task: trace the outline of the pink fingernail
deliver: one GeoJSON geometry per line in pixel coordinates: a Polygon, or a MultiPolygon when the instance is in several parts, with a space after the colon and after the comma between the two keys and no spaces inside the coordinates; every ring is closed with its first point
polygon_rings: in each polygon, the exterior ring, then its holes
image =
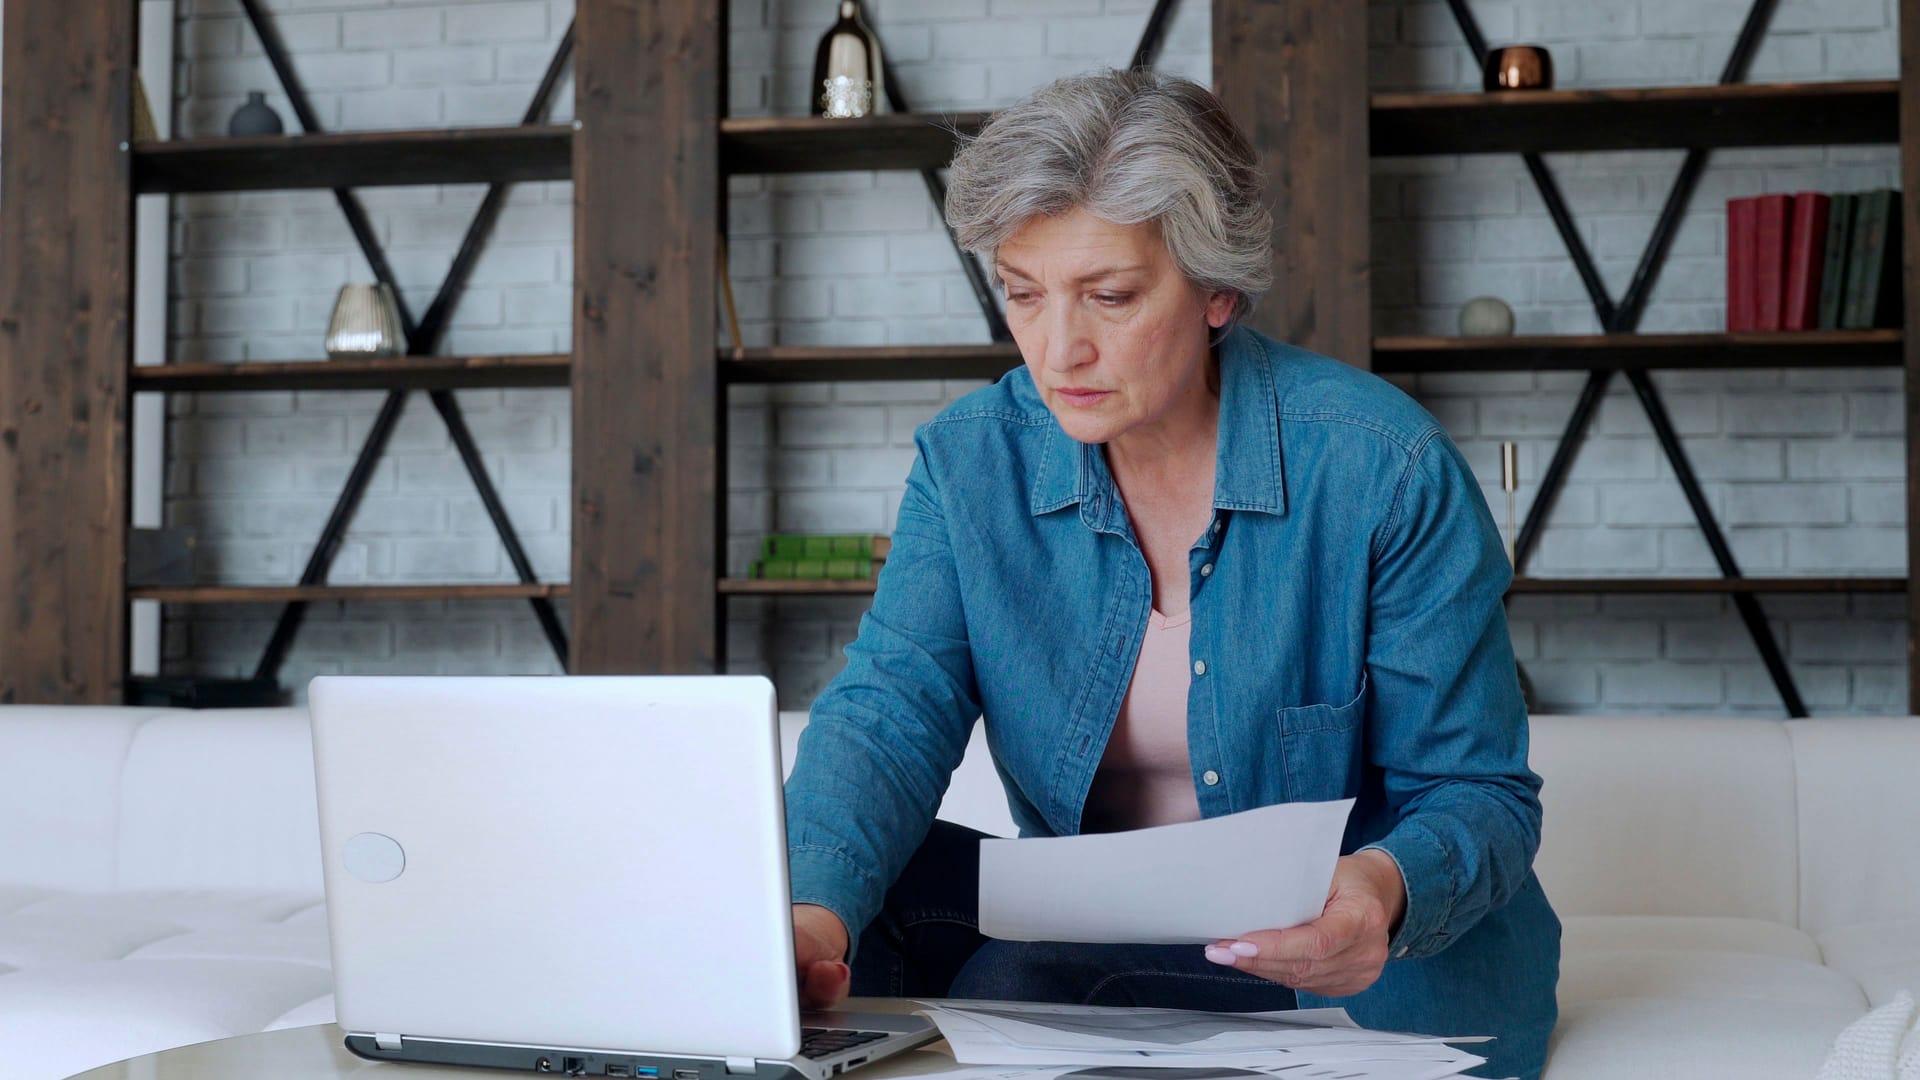
{"type": "Polygon", "coordinates": [[[1259,955],[1259,947],[1255,943],[1243,940],[1234,942],[1230,947],[1231,953],[1243,957],[1255,957],[1259,955]]]}
{"type": "Polygon", "coordinates": [[[1215,946],[1208,946],[1205,951],[1205,956],[1209,961],[1226,966],[1232,966],[1236,961],[1237,957],[1231,950],[1215,946]]]}

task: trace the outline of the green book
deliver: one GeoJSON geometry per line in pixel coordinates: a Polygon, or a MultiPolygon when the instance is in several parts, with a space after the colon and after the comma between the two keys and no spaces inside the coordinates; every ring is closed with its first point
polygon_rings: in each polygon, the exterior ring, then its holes
{"type": "Polygon", "coordinates": [[[1837,193],[1831,196],[1829,219],[1823,256],[1823,272],[1816,327],[1822,329],[1840,328],[1841,307],[1853,217],[1857,197],[1851,193],[1837,193]]]}
{"type": "Polygon", "coordinates": [[[775,580],[864,580],[873,576],[873,561],[865,558],[769,558],[755,561],[751,576],[758,579],[775,580]]]}
{"type": "Polygon", "coordinates": [[[884,559],[891,539],[884,536],[848,534],[811,535],[797,534],[773,534],[762,539],[761,559],[808,559],[851,558],[884,559]]]}
{"type": "Polygon", "coordinates": [[[1881,278],[1887,243],[1887,230],[1892,191],[1877,189],[1860,194],[1853,227],[1853,237],[1842,304],[1841,327],[1849,329],[1865,329],[1872,327],[1881,289],[1881,278]]]}

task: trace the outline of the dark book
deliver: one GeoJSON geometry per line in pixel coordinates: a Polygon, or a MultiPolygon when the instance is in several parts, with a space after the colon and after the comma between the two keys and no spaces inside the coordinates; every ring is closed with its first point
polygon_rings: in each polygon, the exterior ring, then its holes
{"type": "Polygon", "coordinates": [[[1783,328],[1782,320],[1789,220],[1792,210],[1792,197],[1783,193],[1757,196],[1753,273],[1754,309],[1754,330],[1777,331],[1783,328]]]}
{"type": "Polygon", "coordinates": [[[1889,189],[1877,189],[1861,194],[1854,225],[1854,240],[1848,271],[1849,280],[1843,297],[1842,328],[1861,329],[1899,325],[1901,306],[1899,274],[1901,251],[1899,193],[1889,189]]]}
{"type": "Polygon", "coordinates": [[[1732,332],[1754,330],[1753,264],[1756,216],[1756,201],[1754,197],[1741,197],[1727,200],[1727,276],[1726,329],[1732,332]]]}
{"type": "Polygon", "coordinates": [[[1808,330],[1817,327],[1821,277],[1824,271],[1824,245],[1830,211],[1830,196],[1817,192],[1800,192],[1793,195],[1782,313],[1782,328],[1786,330],[1808,330]]]}
{"type": "Polygon", "coordinates": [[[1818,329],[1835,329],[1840,327],[1841,305],[1850,250],[1852,225],[1857,196],[1852,193],[1838,193],[1831,197],[1823,262],[1824,266],[1820,289],[1818,329]]]}

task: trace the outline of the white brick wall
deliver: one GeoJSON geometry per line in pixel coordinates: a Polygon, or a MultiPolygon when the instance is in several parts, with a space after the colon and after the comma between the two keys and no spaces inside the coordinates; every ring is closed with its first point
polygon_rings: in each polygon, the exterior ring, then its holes
{"type": "MultiPolygon", "coordinates": [[[[1904,561],[1904,446],[1898,373],[1879,371],[1659,373],[1656,377],[1738,558],[1751,573],[1899,573],[1904,561]]],[[[843,173],[731,180],[729,261],[748,344],[982,342],[986,329],[917,175],[843,173]]],[[[271,4],[323,122],[336,129],[516,122],[571,14],[571,0],[280,0],[271,4]]],[[[1374,165],[1375,297],[1381,333],[1453,332],[1460,302],[1486,292],[1508,299],[1524,332],[1593,332],[1598,325],[1529,178],[1511,156],[1381,160],[1374,165]]],[[[202,530],[209,581],[290,581],[299,568],[378,405],[377,393],[181,397],[174,405],[168,515],[202,530]]],[[[731,402],[729,570],[741,572],[767,529],[887,530],[897,508],[914,426],[978,383],[925,381],[734,389],[731,402]]],[[[369,274],[329,195],[268,193],[175,200],[173,358],[226,360],[316,357],[335,288],[369,274]]],[[[1729,602],[1713,597],[1525,597],[1511,606],[1516,647],[1546,709],[1778,712],[1777,699],[1729,602]]],[[[1053,77],[1127,59],[1152,0],[868,0],[891,62],[916,108],[971,109],[1005,105],[1053,77]]],[[[1713,565],[1633,397],[1621,381],[1603,404],[1530,569],[1537,574],[1708,574],[1713,565]]],[[[511,572],[430,405],[414,396],[338,561],[333,581],[511,580],[511,572]]],[[[1739,0],[1473,0],[1488,39],[1548,44],[1564,86],[1706,83],[1716,78],[1747,5],[1739,0]]],[[[286,668],[290,682],[319,671],[548,671],[553,660],[525,603],[316,606],[286,668]]],[[[455,314],[443,352],[559,351],[569,347],[571,187],[556,183],[518,186],[455,314]]],[[[1889,147],[1716,152],[1641,324],[1646,330],[1717,329],[1722,317],[1724,199],[1742,193],[1894,185],[1898,162],[1889,147]]],[[[1764,598],[1807,700],[1822,713],[1904,708],[1903,613],[1897,597],[1764,598]]],[[[570,426],[564,390],[460,393],[486,460],[541,574],[566,574],[570,426]]],[[[1523,516],[1583,376],[1502,372],[1401,380],[1447,425],[1479,473],[1499,520],[1498,443],[1521,443],[1523,516]]],[[[1681,157],[1680,153],[1552,155],[1549,159],[1615,297],[1628,281],[1681,157]]],[[[734,669],[770,672],[788,705],[803,705],[838,668],[864,603],[858,599],[733,600],[727,638],[734,669]]],[[[1754,80],[1889,77],[1896,71],[1891,0],[1785,0],[1751,70],[1754,80]]],[[[832,0],[732,0],[731,105],[737,116],[802,113],[817,34],[831,21],[832,0]]],[[[233,0],[181,0],[177,119],[188,135],[218,132],[247,91],[275,85],[233,0]]],[[[416,316],[428,304],[483,188],[455,186],[361,193],[416,316]]],[[[1373,0],[1368,14],[1375,89],[1471,89],[1478,79],[1443,2],[1373,0]]],[[[165,652],[173,670],[247,671],[264,643],[272,609],[173,611],[165,652]]],[[[1211,32],[1207,0],[1180,0],[1160,66],[1207,80],[1211,32]]]]}

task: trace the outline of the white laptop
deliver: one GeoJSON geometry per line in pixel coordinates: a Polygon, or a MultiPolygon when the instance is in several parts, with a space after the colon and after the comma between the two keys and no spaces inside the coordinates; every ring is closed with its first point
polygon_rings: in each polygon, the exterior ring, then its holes
{"type": "Polygon", "coordinates": [[[309,689],[337,1016],[350,1050],[369,1059],[493,1067],[560,1075],[686,1080],[824,1078],[933,1040],[938,1034],[924,1017],[845,1013],[800,1014],[795,980],[779,737],[773,686],[761,677],[321,677],[309,689]]]}

